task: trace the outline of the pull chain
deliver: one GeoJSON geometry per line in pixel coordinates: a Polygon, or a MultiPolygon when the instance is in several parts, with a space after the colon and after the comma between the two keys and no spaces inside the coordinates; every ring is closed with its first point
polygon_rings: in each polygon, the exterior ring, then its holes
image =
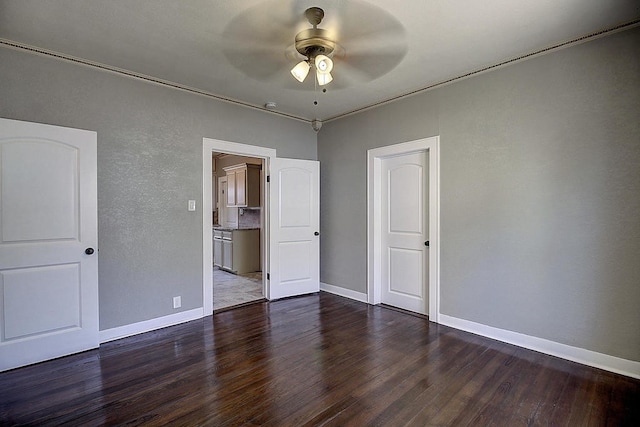
{"type": "Polygon", "coordinates": [[[314,98],[315,96],[314,105],[318,106],[317,88],[317,79],[315,75],[314,76],[314,98]]]}

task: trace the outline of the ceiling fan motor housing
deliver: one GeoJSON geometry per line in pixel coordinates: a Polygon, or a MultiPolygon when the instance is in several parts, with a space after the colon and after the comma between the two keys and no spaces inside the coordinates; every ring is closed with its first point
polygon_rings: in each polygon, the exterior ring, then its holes
{"type": "Polygon", "coordinates": [[[301,31],[295,36],[295,49],[301,54],[312,60],[318,55],[330,55],[334,50],[336,46],[335,42],[330,38],[326,30],[317,28],[324,16],[324,11],[318,7],[310,7],[305,12],[305,16],[313,28],[301,31]]]}
{"type": "Polygon", "coordinates": [[[299,53],[312,59],[317,55],[321,54],[328,55],[332,53],[336,46],[335,42],[330,38],[326,30],[315,28],[304,30],[295,35],[295,48],[299,53]]]}

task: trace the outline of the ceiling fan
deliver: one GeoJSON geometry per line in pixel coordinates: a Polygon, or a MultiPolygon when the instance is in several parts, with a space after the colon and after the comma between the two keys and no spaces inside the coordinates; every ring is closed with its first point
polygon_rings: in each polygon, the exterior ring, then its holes
{"type": "Polygon", "coordinates": [[[305,10],[305,15],[309,22],[314,28],[301,31],[295,37],[295,50],[307,58],[297,64],[291,71],[294,78],[302,83],[308,74],[312,64],[316,71],[316,77],[319,85],[322,86],[330,83],[333,79],[331,72],[333,68],[333,62],[328,55],[332,54],[336,47],[336,43],[331,38],[326,30],[317,27],[321,22],[324,16],[324,11],[318,7],[312,7],[305,10]]]}
{"type": "Polygon", "coordinates": [[[315,84],[299,84],[311,81],[306,78],[312,68],[315,75],[314,82],[321,86],[331,83],[331,89],[339,89],[371,81],[389,72],[399,64],[407,52],[407,46],[404,28],[401,23],[386,11],[369,3],[357,0],[334,2],[316,0],[324,7],[310,6],[308,1],[266,0],[244,11],[231,20],[224,30],[223,35],[227,41],[224,53],[229,62],[248,77],[292,90],[314,90],[315,84]]]}

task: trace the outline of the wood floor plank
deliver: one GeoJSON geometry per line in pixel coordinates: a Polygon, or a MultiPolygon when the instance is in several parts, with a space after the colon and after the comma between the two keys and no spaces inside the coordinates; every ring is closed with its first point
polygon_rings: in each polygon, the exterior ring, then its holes
{"type": "MultiPolygon", "coordinates": [[[[408,418],[412,418],[415,412],[410,407],[412,402],[411,397],[417,391],[434,390],[434,395],[445,386],[449,378],[454,372],[458,372],[485,351],[484,347],[474,345],[470,343],[457,340],[453,341],[445,337],[441,340],[441,344],[451,349],[447,356],[442,350],[441,346],[432,344],[428,345],[433,352],[428,352],[423,360],[408,360],[410,364],[404,369],[390,369],[388,364],[378,379],[384,382],[376,381],[364,385],[355,395],[361,398],[366,403],[368,410],[363,413],[351,414],[353,423],[382,423],[398,417],[398,412],[403,410],[411,413],[408,418]]],[[[422,403],[417,403],[418,406],[422,407],[422,403]]],[[[402,360],[407,360],[406,355],[402,360]]]]}
{"type": "Polygon", "coordinates": [[[429,322],[424,318],[378,306],[374,306],[323,293],[236,308],[195,321],[103,344],[99,349],[6,372],[0,374],[0,425],[69,425],[88,426],[111,425],[315,426],[412,425],[481,425],[640,426],[640,380],[592,368],[429,322]]]}

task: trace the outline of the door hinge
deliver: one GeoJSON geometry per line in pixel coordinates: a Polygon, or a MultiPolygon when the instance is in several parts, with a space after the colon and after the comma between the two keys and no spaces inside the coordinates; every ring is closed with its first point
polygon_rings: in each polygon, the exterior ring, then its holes
{"type": "Polygon", "coordinates": [[[270,181],[270,177],[271,176],[267,175],[267,180],[268,184],[270,181]]]}
{"type": "Polygon", "coordinates": [[[271,274],[267,273],[267,280],[270,280],[270,275],[271,274]]]}

